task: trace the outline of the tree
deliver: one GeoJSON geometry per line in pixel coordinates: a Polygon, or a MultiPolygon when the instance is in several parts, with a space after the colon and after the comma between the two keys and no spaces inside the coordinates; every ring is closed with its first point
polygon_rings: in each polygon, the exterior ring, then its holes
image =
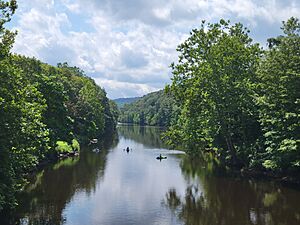
{"type": "Polygon", "coordinates": [[[1,0],[0,1],[0,16],[1,14],[0,21],[0,59],[2,59],[6,57],[9,53],[12,46],[14,42],[14,38],[16,34],[15,32],[12,32],[6,29],[5,29],[4,25],[11,20],[11,16],[14,14],[16,9],[17,9],[17,5],[16,0],[5,1],[1,0]]]}
{"type": "Polygon", "coordinates": [[[14,194],[20,187],[23,182],[23,173],[35,166],[44,157],[44,153],[48,150],[48,131],[45,125],[42,121],[42,114],[45,109],[45,103],[43,98],[36,85],[29,82],[24,78],[21,70],[14,66],[10,50],[14,41],[15,34],[5,29],[4,24],[9,21],[16,8],[16,1],[0,1],[0,10],[1,14],[0,25],[0,113],[0,203],[0,210],[4,207],[10,207],[14,206],[15,202],[14,194]]]}
{"type": "Polygon", "coordinates": [[[177,140],[181,140],[181,145],[185,148],[193,152],[206,150],[218,149],[218,153],[223,155],[231,164],[247,164],[252,145],[259,136],[259,125],[257,122],[257,112],[253,96],[252,86],[256,79],[256,69],[262,52],[258,44],[252,44],[252,40],[248,35],[249,31],[240,24],[230,25],[229,21],[220,20],[220,22],[213,24],[202,22],[200,29],[195,29],[191,32],[191,36],[177,48],[179,55],[178,63],[171,65],[173,72],[172,85],[166,88],[174,94],[181,110],[181,114],[177,123],[171,127],[167,135],[169,138],[169,142],[178,144],[177,140]]]}
{"type": "Polygon", "coordinates": [[[63,82],[68,98],[66,105],[68,109],[68,113],[69,117],[73,119],[73,130],[75,137],[79,139],[81,142],[86,143],[92,138],[100,137],[104,135],[105,129],[116,124],[109,120],[113,120],[110,110],[110,106],[105,91],[96,85],[95,81],[85,75],[83,71],[76,67],[71,67],[66,63],[58,64],[58,66],[60,75],[64,77],[63,82]]]}
{"type": "Polygon", "coordinates": [[[37,84],[37,88],[41,93],[44,99],[47,106],[46,109],[43,113],[43,121],[46,125],[49,130],[49,134],[51,142],[51,146],[54,148],[58,140],[63,140],[69,142],[74,138],[72,134],[72,129],[71,125],[72,121],[68,115],[68,110],[65,104],[68,99],[63,82],[66,78],[60,75],[59,70],[52,66],[46,64],[34,58],[30,58],[23,56],[17,55],[13,56],[13,64],[21,70],[24,77],[29,83],[33,84],[37,84]]]}
{"type": "Polygon", "coordinates": [[[172,124],[173,120],[175,119],[178,112],[178,109],[175,103],[175,101],[172,95],[167,93],[163,90],[155,92],[146,95],[134,102],[130,104],[125,104],[120,110],[120,116],[119,118],[120,122],[129,123],[133,123],[143,125],[149,125],[166,127],[172,124]]]}
{"type": "Polygon", "coordinates": [[[299,19],[291,17],[287,22],[283,22],[282,30],[284,34],[276,38],[269,39],[269,49],[262,60],[258,73],[259,78],[257,103],[259,107],[260,122],[263,130],[266,151],[261,155],[264,167],[276,170],[283,169],[300,168],[300,125],[299,123],[300,113],[300,26],[299,19]]]}

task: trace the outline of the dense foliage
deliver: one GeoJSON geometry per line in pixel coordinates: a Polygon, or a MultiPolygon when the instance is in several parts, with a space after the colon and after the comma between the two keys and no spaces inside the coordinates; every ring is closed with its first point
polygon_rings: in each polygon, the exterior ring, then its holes
{"type": "Polygon", "coordinates": [[[179,57],[178,63],[172,65],[173,75],[172,84],[166,89],[173,94],[181,110],[177,123],[172,125],[167,133],[168,143],[188,149],[192,153],[212,151],[227,165],[232,165],[245,168],[268,169],[279,171],[286,169],[299,171],[300,167],[300,132],[299,128],[300,94],[300,28],[299,19],[292,18],[283,24],[282,28],[284,35],[269,39],[269,49],[265,50],[261,49],[258,44],[254,44],[248,35],[249,31],[240,24],[231,25],[222,19],[219,23],[206,25],[204,20],[200,29],[193,30],[190,37],[178,47],[179,57]]]}
{"type": "Polygon", "coordinates": [[[54,157],[59,153],[66,153],[72,151],[79,151],[79,144],[87,143],[89,139],[101,137],[113,130],[117,122],[118,113],[117,106],[106,97],[105,91],[95,84],[94,80],[85,76],[84,72],[76,67],[71,67],[66,63],[60,64],[56,67],[45,64],[36,59],[12,54],[10,52],[16,34],[4,28],[4,24],[9,21],[16,8],[16,1],[0,1],[0,119],[0,211],[5,207],[13,207],[15,203],[14,195],[24,184],[24,174],[33,169],[40,163],[50,157],[54,157]]]}
{"type": "Polygon", "coordinates": [[[258,73],[259,84],[257,90],[257,97],[256,101],[258,106],[259,114],[259,119],[264,137],[264,149],[263,158],[264,160],[263,165],[267,168],[275,169],[300,168],[300,78],[300,22],[297,18],[292,18],[284,23],[282,29],[285,35],[274,38],[268,40],[270,48],[266,53],[261,63],[258,73]]]}
{"type": "Polygon", "coordinates": [[[177,111],[179,110],[176,105],[173,97],[169,94],[167,94],[163,91],[157,91],[159,92],[154,92],[146,95],[141,98],[135,102],[130,104],[126,104],[121,108],[120,112],[119,121],[123,123],[132,123],[142,125],[167,126],[169,126],[172,122],[172,121],[176,120],[177,111]]]}

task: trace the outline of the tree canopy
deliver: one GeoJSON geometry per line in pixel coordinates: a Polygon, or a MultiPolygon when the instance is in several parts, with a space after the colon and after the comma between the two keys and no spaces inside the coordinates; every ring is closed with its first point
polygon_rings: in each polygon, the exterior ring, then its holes
{"type": "Polygon", "coordinates": [[[167,133],[168,142],[176,146],[180,146],[192,153],[212,151],[220,158],[223,163],[241,168],[249,168],[273,170],[278,171],[299,170],[300,166],[299,160],[300,154],[299,144],[300,140],[299,120],[300,84],[300,55],[299,20],[293,17],[282,24],[283,35],[268,39],[269,49],[264,50],[249,37],[249,30],[239,23],[231,25],[229,21],[222,20],[218,23],[213,24],[202,22],[200,29],[194,29],[188,39],[178,47],[179,56],[178,63],[172,65],[173,73],[172,84],[166,89],[173,94],[180,109],[180,116],[176,123],[172,125],[167,133]]]}
{"type": "Polygon", "coordinates": [[[176,119],[176,114],[179,109],[176,107],[175,101],[171,94],[167,94],[162,90],[160,91],[151,93],[146,95],[134,102],[129,104],[125,104],[120,110],[120,114],[119,121],[123,123],[131,123],[143,125],[163,126],[164,127],[171,125],[172,121],[176,119]]]}

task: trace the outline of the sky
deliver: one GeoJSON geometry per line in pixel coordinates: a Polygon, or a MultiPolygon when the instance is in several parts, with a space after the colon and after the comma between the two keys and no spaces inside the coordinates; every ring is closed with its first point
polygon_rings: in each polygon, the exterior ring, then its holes
{"type": "Polygon", "coordinates": [[[251,30],[250,36],[257,42],[261,43],[262,47],[266,47],[266,39],[280,35],[281,22],[286,20],[292,16],[300,17],[300,0],[18,0],[19,7],[8,27],[19,31],[12,52],[37,58],[44,62],[54,65],[60,62],[66,62],[70,65],[80,67],[102,87],[105,89],[109,98],[131,97],[140,96],[161,89],[167,84],[171,82],[172,72],[169,66],[172,62],[176,62],[178,56],[175,48],[187,38],[191,29],[200,27],[201,21],[216,22],[222,18],[229,19],[232,23],[241,22],[251,30]]]}

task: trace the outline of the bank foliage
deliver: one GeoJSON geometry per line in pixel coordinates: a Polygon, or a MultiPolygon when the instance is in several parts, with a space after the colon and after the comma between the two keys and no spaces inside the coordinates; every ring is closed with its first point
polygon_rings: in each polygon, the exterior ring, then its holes
{"type": "Polygon", "coordinates": [[[117,122],[118,112],[116,104],[108,99],[104,90],[100,87],[79,68],[70,66],[66,63],[60,63],[56,67],[44,63],[36,59],[14,54],[10,51],[17,33],[7,30],[4,25],[9,22],[17,7],[16,0],[0,1],[0,128],[0,211],[4,208],[13,208],[16,204],[15,193],[21,189],[25,183],[24,175],[35,168],[42,162],[50,158],[55,158],[57,154],[79,151],[81,144],[85,144],[92,138],[100,138],[113,130],[117,122]]]}
{"type": "Polygon", "coordinates": [[[231,25],[229,21],[222,20],[218,23],[213,24],[202,22],[201,28],[192,30],[189,38],[178,46],[178,62],[172,64],[173,77],[172,82],[166,89],[175,97],[177,106],[181,109],[179,118],[176,123],[169,127],[166,137],[169,143],[186,149],[193,154],[208,152],[214,153],[223,164],[240,168],[273,171],[284,173],[300,171],[300,124],[299,120],[300,112],[300,24],[298,19],[292,17],[282,25],[283,35],[268,39],[268,47],[263,49],[249,37],[249,30],[239,23],[231,25]]]}

